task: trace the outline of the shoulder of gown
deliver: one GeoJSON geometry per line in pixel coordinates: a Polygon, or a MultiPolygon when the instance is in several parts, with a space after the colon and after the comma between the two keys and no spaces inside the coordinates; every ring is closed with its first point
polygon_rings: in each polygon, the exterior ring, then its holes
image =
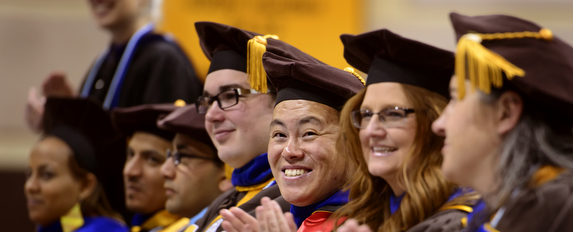
{"type": "Polygon", "coordinates": [[[464,227],[462,223],[462,219],[466,217],[470,213],[464,210],[456,209],[449,209],[447,210],[439,211],[425,220],[407,230],[409,232],[452,232],[461,231],[464,227]]]}
{"type": "Polygon", "coordinates": [[[496,227],[499,231],[518,231],[522,232],[535,231],[545,231],[549,232],[566,231],[573,231],[573,173],[567,170],[555,179],[535,188],[526,190],[519,193],[506,204],[504,213],[496,227]]]}
{"type": "Polygon", "coordinates": [[[168,103],[180,99],[188,102],[194,102],[202,93],[203,84],[197,76],[191,62],[178,44],[174,42],[164,38],[160,35],[151,34],[145,38],[135,52],[133,58],[132,62],[129,66],[122,88],[119,105],[123,107],[142,104],[168,103]]]}
{"type": "Polygon", "coordinates": [[[129,228],[123,223],[115,219],[109,217],[101,216],[95,217],[87,217],[84,219],[85,223],[82,227],[75,231],[78,232],[97,232],[101,231],[112,232],[128,232],[129,228]]]}

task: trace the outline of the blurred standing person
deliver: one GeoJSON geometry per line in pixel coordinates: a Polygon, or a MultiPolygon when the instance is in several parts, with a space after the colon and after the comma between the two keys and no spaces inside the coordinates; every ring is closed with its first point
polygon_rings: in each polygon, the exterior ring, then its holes
{"type": "MultiPolygon", "coordinates": [[[[191,102],[201,95],[202,84],[197,77],[190,61],[179,46],[169,38],[154,32],[153,20],[160,17],[160,10],[161,0],[87,0],[93,15],[98,25],[111,34],[110,46],[95,62],[90,69],[78,93],[71,87],[66,78],[66,74],[62,72],[54,72],[45,79],[42,85],[42,95],[47,96],[92,98],[102,103],[105,110],[117,107],[127,107],[145,104],[173,102],[178,99],[191,102]]],[[[33,87],[29,92],[26,110],[26,119],[29,126],[35,131],[39,131],[41,127],[41,119],[44,109],[44,101],[33,87]]]]}
{"type": "Polygon", "coordinates": [[[24,188],[30,220],[38,224],[38,232],[67,232],[71,231],[84,232],[106,231],[115,232],[128,231],[121,215],[111,205],[109,200],[117,198],[117,187],[114,183],[119,177],[121,166],[118,166],[116,157],[125,146],[124,139],[116,135],[108,114],[102,110],[98,104],[86,99],[48,98],[46,105],[46,114],[44,114],[44,135],[33,148],[30,155],[28,175],[24,188]]]}
{"type": "Polygon", "coordinates": [[[163,231],[181,218],[179,215],[172,214],[165,210],[165,205],[167,198],[164,186],[164,180],[161,173],[161,167],[167,158],[167,150],[173,150],[171,142],[175,136],[174,132],[158,128],[157,123],[158,118],[167,115],[185,103],[180,100],[175,103],[149,104],[124,108],[117,108],[112,111],[112,119],[117,129],[128,137],[127,151],[123,173],[123,177],[125,188],[125,200],[127,209],[135,214],[131,221],[132,231],[163,231]]]}
{"type": "Polygon", "coordinates": [[[460,185],[472,187],[483,196],[483,201],[469,217],[468,231],[518,231],[522,232],[537,231],[573,231],[573,147],[573,48],[554,35],[550,30],[523,19],[505,15],[466,16],[451,12],[450,17],[458,40],[456,54],[456,76],[452,78],[449,85],[451,100],[443,113],[433,125],[434,132],[445,137],[443,169],[446,178],[460,185]]]}

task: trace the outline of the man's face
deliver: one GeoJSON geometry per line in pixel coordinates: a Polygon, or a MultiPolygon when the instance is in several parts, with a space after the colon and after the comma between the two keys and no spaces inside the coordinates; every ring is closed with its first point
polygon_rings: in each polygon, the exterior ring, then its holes
{"type": "MultiPolygon", "coordinates": [[[[218,154],[221,160],[234,168],[238,168],[242,167],[257,156],[266,152],[268,141],[268,126],[272,117],[272,110],[273,102],[271,94],[251,94],[249,95],[241,96],[237,105],[231,107],[223,110],[214,102],[207,112],[205,126],[210,137],[218,150],[218,154]]],[[[208,75],[205,82],[204,91],[204,96],[214,96],[224,91],[234,88],[241,88],[250,89],[246,73],[233,70],[226,69],[213,72],[208,75]]]]}
{"type": "Polygon", "coordinates": [[[222,193],[219,189],[219,183],[225,179],[224,168],[223,164],[217,165],[213,159],[218,155],[208,146],[183,134],[177,134],[173,141],[174,146],[177,152],[181,154],[180,163],[176,166],[174,162],[173,154],[163,165],[161,169],[162,174],[165,179],[164,185],[166,192],[167,200],[165,205],[167,210],[172,213],[186,217],[192,217],[206,207],[222,193]],[[185,155],[195,156],[197,157],[185,157],[185,155]],[[204,159],[198,157],[204,157],[204,159]]]}
{"type": "Polygon", "coordinates": [[[89,0],[89,5],[96,21],[100,27],[110,29],[114,29],[131,20],[134,20],[141,12],[143,8],[143,1],[139,0],[89,0]]]}
{"type": "Polygon", "coordinates": [[[123,172],[124,177],[126,200],[126,204],[128,209],[136,213],[147,214],[153,213],[164,208],[166,199],[164,186],[164,180],[162,177],[160,169],[166,158],[166,151],[171,148],[171,142],[150,133],[142,132],[135,132],[128,144],[127,157],[123,172]]]}
{"type": "Polygon", "coordinates": [[[324,199],[339,190],[345,181],[346,165],[340,157],[336,148],[336,141],[338,137],[340,128],[338,124],[339,118],[336,110],[328,106],[315,102],[303,100],[288,100],[280,103],[274,108],[273,119],[270,129],[270,141],[268,147],[268,155],[271,168],[282,195],[287,202],[297,206],[307,206],[324,199]]]}

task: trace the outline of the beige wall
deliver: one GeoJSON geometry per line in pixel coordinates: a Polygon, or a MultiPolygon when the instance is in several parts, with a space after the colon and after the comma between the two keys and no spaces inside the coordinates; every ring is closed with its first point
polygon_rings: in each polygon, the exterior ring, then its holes
{"type": "Polygon", "coordinates": [[[76,87],[85,74],[87,68],[97,55],[107,45],[107,37],[103,31],[99,30],[91,19],[85,0],[0,0],[0,164],[0,168],[7,167],[22,167],[27,158],[29,150],[36,140],[36,136],[28,131],[23,119],[23,111],[28,91],[31,86],[39,86],[44,77],[54,70],[62,70],[67,72],[72,83],[76,87]]]}
{"type": "Polygon", "coordinates": [[[372,30],[383,28],[387,28],[406,37],[416,39],[443,48],[453,50],[455,45],[454,34],[449,21],[449,13],[453,11],[461,14],[470,15],[495,14],[506,14],[530,20],[542,26],[550,29],[558,36],[573,45],[573,1],[568,0],[446,0],[367,0],[370,4],[366,11],[367,27],[372,30]]]}
{"type": "MultiPolygon", "coordinates": [[[[30,147],[35,143],[36,136],[28,131],[23,121],[23,110],[28,90],[32,86],[39,86],[44,77],[54,70],[65,70],[76,87],[91,63],[107,44],[107,35],[96,26],[91,19],[85,0],[0,0],[0,167],[24,168],[30,147]]],[[[450,50],[454,49],[454,38],[447,15],[452,9],[460,13],[473,15],[480,14],[503,13],[529,19],[551,29],[563,39],[573,45],[573,1],[552,0],[553,4],[540,4],[541,0],[516,1],[510,0],[487,1],[467,0],[462,4],[454,0],[366,0],[364,16],[368,30],[388,28],[404,36],[423,41],[450,50]],[[511,2],[505,4],[498,2],[511,2]]]]}

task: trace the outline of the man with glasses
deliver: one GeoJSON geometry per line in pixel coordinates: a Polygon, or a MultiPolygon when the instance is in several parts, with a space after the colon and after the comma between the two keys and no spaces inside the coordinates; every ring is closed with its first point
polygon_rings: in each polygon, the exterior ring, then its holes
{"type": "Polygon", "coordinates": [[[167,158],[167,150],[173,150],[171,143],[175,133],[171,131],[164,130],[157,127],[157,120],[159,116],[169,114],[179,106],[185,105],[183,101],[179,100],[174,104],[153,104],[124,108],[115,108],[112,112],[112,118],[117,129],[129,138],[126,160],[123,172],[125,188],[125,198],[127,209],[136,214],[131,221],[131,232],[148,231],[163,231],[182,217],[172,214],[165,210],[166,194],[164,186],[164,180],[161,174],[161,167],[167,158]]]}
{"type": "Polygon", "coordinates": [[[190,105],[176,109],[164,118],[157,122],[159,128],[171,131],[176,133],[172,143],[174,149],[167,151],[167,159],[160,169],[165,181],[165,189],[167,198],[165,209],[170,212],[184,217],[170,227],[177,231],[194,231],[195,227],[191,226],[204,215],[210,203],[220,195],[232,187],[229,179],[225,175],[225,164],[217,157],[217,151],[210,139],[205,129],[204,116],[197,113],[195,105],[190,105]]]}
{"type": "MultiPolygon", "coordinates": [[[[235,188],[225,193],[213,202],[205,216],[196,223],[199,231],[221,231],[222,216],[218,213],[223,209],[237,210],[233,207],[239,208],[254,216],[254,209],[260,205],[260,200],[264,195],[278,202],[283,212],[289,211],[290,206],[280,195],[278,187],[274,184],[274,180],[267,157],[267,148],[269,140],[269,128],[276,96],[267,85],[267,80],[265,72],[262,66],[262,54],[266,51],[279,51],[287,56],[297,49],[279,40],[277,36],[269,35],[263,36],[259,34],[220,24],[208,22],[199,22],[195,24],[202,48],[211,63],[205,83],[203,96],[198,99],[197,104],[198,113],[205,114],[205,125],[208,133],[218,151],[219,158],[234,169],[232,176],[232,182],[235,188]]],[[[313,58],[309,58],[309,62],[320,62],[313,58]]]]}

